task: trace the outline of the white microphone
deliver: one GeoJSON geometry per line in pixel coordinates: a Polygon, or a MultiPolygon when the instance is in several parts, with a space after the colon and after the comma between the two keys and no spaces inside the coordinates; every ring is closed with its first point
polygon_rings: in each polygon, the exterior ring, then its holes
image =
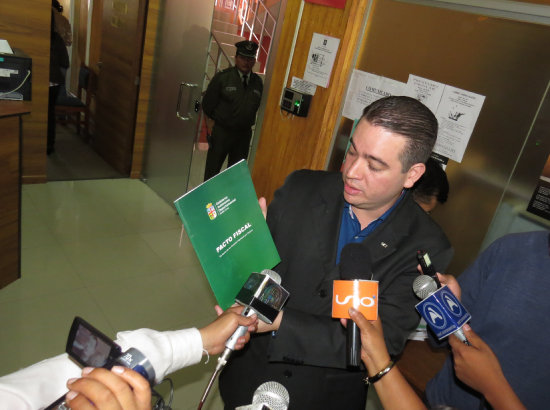
{"type": "MultiPolygon", "coordinates": [[[[271,324],[275,319],[282,308],[288,297],[289,293],[280,285],[281,281],[280,275],[276,272],[265,268],[261,273],[252,273],[236,296],[236,302],[246,307],[240,315],[249,317],[256,313],[257,317],[266,323],[271,324]]],[[[219,363],[226,362],[229,356],[234,349],[237,342],[238,338],[245,335],[248,329],[246,326],[239,326],[230,338],[226,341],[226,348],[218,360],[219,363]]]]}
{"type": "MultiPolygon", "coordinates": [[[[447,294],[446,299],[449,303],[440,303],[436,305],[432,304],[426,308],[421,310],[417,304],[417,309],[422,316],[423,316],[427,323],[438,337],[440,339],[444,337],[438,335],[438,330],[435,325],[437,320],[445,320],[444,316],[447,316],[451,318],[456,315],[455,310],[462,314],[466,312],[468,319],[463,322],[465,323],[469,318],[469,314],[456,298],[450,298],[447,294]],[[438,307],[444,310],[437,312],[438,307]],[[449,309],[450,304],[455,309],[449,309]]],[[[436,282],[432,277],[423,274],[418,276],[413,283],[413,290],[416,296],[424,302],[429,297],[439,290],[436,282]]],[[[466,345],[470,345],[461,326],[456,325],[457,329],[450,333],[453,334],[466,345]]],[[[452,322],[447,326],[454,326],[452,322]]]]}
{"type": "Polygon", "coordinates": [[[273,381],[268,381],[259,386],[254,393],[252,404],[238,407],[234,410],[287,410],[289,405],[289,394],[286,388],[280,383],[273,381]]]}
{"type": "MultiPolygon", "coordinates": [[[[281,279],[280,274],[268,269],[264,269],[261,273],[252,273],[242,287],[234,300],[245,307],[240,315],[249,317],[255,313],[259,319],[269,324],[273,323],[289,296],[289,292],[280,285],[281,279]]],[[[225,349],[218,359],[216,368],[204,392],[198,407],[199,410],[201,409],[216,377],[227,363],[229,358],[234,350],[238,339],[246,334],[248,326],[239,326],[232,336],[227,340],[225,349]]]]}

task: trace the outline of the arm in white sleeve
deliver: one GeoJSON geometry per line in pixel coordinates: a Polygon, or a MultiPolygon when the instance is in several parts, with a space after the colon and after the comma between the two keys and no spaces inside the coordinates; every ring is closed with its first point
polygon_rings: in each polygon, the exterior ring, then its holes
{"type": "MultiPolygon", "coordinates": [[[[49,405],[67,392],[66,381],[71,378],[81,377],[81,367],[75,363],[65,353],[45,360],[0,378],[0,408],[11,409],[31,410],[42,409],[49,405]]],[[[157,382],[161,381],[166,375],[187,366],[198,363],[201,359],[203,346],[200,332],[195,328],[181,330],[160,332],[149,329],[141,329],[133,331],[118,332],[116,342],[124,351],[131,347],[136,348],[148,358],[155,370],[157,382]]]]}
{"type": "Polygon", "coordinates": [[[188,366],[198,363],[202,356],[203,343],[199,330],[194,328],[180,330],[160,332],[149,329],[141,329],[133,331],[118,332],[116,343],[120,345],[124,351],[131,347],[136,348],[148,358],[155,371],[156,377],[156,381],[160,382],[165,376],[182,368],[188,366]]]}
{"type": "Polygon", "coordinates": [[[49,405],[67,392],[68,390],[66,386],[67,380],[71,378],[80,377],[81,373],[81,367],[69,359],[68,355],[65,353],[60,355],[47,359],[23,369],[0,378],[0,407],[6,409],[31,410],[42,409],[49,405]]]}

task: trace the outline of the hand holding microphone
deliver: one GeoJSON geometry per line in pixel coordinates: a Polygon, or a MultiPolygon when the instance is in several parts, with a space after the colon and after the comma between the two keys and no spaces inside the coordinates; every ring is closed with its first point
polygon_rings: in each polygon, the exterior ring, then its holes
{"type": "MultiPolygon", "coordinates": [[[[289,293],[280,285],[281,279],[277,273],[269,269],[265,269],[260,273],[252,273],[244,284],[236,297],[236,302],[244,307],[241,315],[245,317],[249,317],[256,314],[258,318],[264,322],[271,324],[277,317],[288,297],[289,293]]],[[[225,344],[225,348],[220,356],[215,370],[207,386],[199,403],[198,409],[201,409],[216,377],[227,363],[228,360],[237,345],[239,338],[245,335],[248,331],[248,325],[241,325],[237,329],[227,340],[225,344]]]]}
{"type": "MultiPolygon", "coordinates": [[[[504,375],[498,359],[490,347],[467,325],[465,325],[466,334],[471,344],[469,348],[452,337],[448,339],[453,353],[453,360],[455,373],[457,378],[485,396],[486,398],[493,388],[497,386],[499,394],[503,392],[503,389],[508,383],[504,375]]],[[[521,408],[517,406],[513,408],[521,408]]]]}
{"type": "MultiPolygon", "coordinates": [[[[334,281],[332,318],[350,318],[348,310],[351,307],[361,310],[367,318],[372,320],[377,319],[378,305],[378,282],[367,280],[372,276],[371,269],[372,264],[370,254],[367,249],[360,244],[350,243],[343,248],[340,258],[340,275],[343,281],[334,281]]],[[[346,366],[351,367],[359,367],[361,360],[361,336],[360,331],[355,322],[348,321],[346,329],[347,333],[346,344],[346,366]]]]}
{"type": "Polygon", "coordinates": [[[233,306],[223,311],[217,304],[215,308],[218,315],[217,319],[203,328],[199,329],[203,344],[203,349],[212,355],[221,353],[226,348],[225,344],[227,340],[235,331],[240,325],[247,329],[247,332],[243,335],[244,343],[238,343],[239,337],[235,346],[235,350],[241,349],[248,341],[250,337],[250,333],[256,330],[258,320],[255,314],[249,317],[240,315],[245,308],[242,306],[233,306]]]}
{"type": "Polygon", "coordinates": [[[373,375],[388,364],[391,358],[388,352],[384,338],[382,324],[380,319],[373,321],[368,320],[358,311],[354,309],[350,309],[350,318],[356,323],[360,330],[361,336],[361,348],[363,361],[368,370],[369,375],[373,375]]]}
{"type": "MultiPolygon", "coordinates": [[[[248,317],[256,314],[259,319],[266,323],[271,324],[277,317],[288,297],[289,293],[280,285],[281,281],[280,275],[274,271],[266,269],[259,273],[252,273],[236,296],[236,302],[245,307],[241,315],[248,317]]],[[[248,326],[239,326],[225,344],[226,348],[218,360],[220,366],[224,366],[230,354],[234,349],[238,339],[248,332],[248,326]]]]}
{"type": "Polygon", "coordinates": [[[430,276],[422,274],[418,276],[413,283],[413,291],[422,301],[415,306],[417,310],[421,315],[439,340],[443,339],[451,334],[455,334],[463,343],[469,345],[469,343],[462,329],[463,325],[470,320],[471,316],[465,308],[447,286],[443,287],[439,287],[435,280],[430,276]]]}

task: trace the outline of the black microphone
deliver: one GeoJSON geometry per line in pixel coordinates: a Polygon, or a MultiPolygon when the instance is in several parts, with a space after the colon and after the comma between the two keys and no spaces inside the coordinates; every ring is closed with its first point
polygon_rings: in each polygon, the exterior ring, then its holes
{"type": "Polygon", "coordinates": [[[238,407],[234,410],[287,410],[289,405],[289,394],[286,388],[280,383],[273,381],[269,381],[260,385],[253,394],[252,404],[238,407]]]}
{"type": "MultiPolygon", "coordinates": [[[[413,283],[413,290],[416,296],[421,299],[424,300],[433,294],[440,288],[434,279],[430,276],[422,274],[418,276],[413,283]]],[[[466,345],[470,345],[470,344],[465,335],[462,327],[458,327],[452,334],[453,334],[466,345]]],[[[448,309],[448,304],[445,303],[438,305],[452,316],[454,314],[448,309]]],[[[437,331],[432,324],[432,321],[426,320],[427,323],[437,335],[437,331]]],[[[432,310],[430,314],[437,320],[438,313],[432,310]]],[[[461,303],[458,300],[450,302],[458,307],[456,302],[461,303]]],[[[459,309],[465,309],[460,305],[459,309]]],[[[419,313],[424,316],[422,312],[419,313]]]]}
{"type": "MultiPolygon", "coordinates": [[[[238,304],[245,306],[241,314],[243,316],[249,316],[256,314],[258,318],[268,324],[272,324],[281,310],[290,293],[280,285],[281,281],[280,275],[276,272],[265,268],[261,273],[252,273],[242,287],[235,299],[238,304]]],[[[201,409],[216,377],[227,363],[231,355],[235,348],[238,338],[246,334],[248,328],[245,326],[239,326],[232,336],[227,340],[225,349],[218,359],[216,368],[204,392],[197,409],[201,409]]]]}
{"type": "MultiPolygon", "coordinates": [[[[358,243],[349,243],[342,249],[340,257],[340,275],[342,280],[371,279],[372,274],[371,270],[372,262],[370,254],[367,248],[358,243]]],[[[361,342],[360,331],[356,323],[349,319],[347,323],[346,356],[346,365],[349,367],[359,367],[361,363],[361,342]]]]}

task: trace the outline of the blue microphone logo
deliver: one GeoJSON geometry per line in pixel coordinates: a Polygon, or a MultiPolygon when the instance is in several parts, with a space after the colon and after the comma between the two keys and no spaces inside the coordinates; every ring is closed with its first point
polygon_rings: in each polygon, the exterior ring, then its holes
{"type": "Polygon", "coordinates": [[[471,315],[454,295],[447,287],[442,287],[417,304],[416,308],[428,325],[439,339],[446,337],[458,329],[471,318],[471,315]]]}

